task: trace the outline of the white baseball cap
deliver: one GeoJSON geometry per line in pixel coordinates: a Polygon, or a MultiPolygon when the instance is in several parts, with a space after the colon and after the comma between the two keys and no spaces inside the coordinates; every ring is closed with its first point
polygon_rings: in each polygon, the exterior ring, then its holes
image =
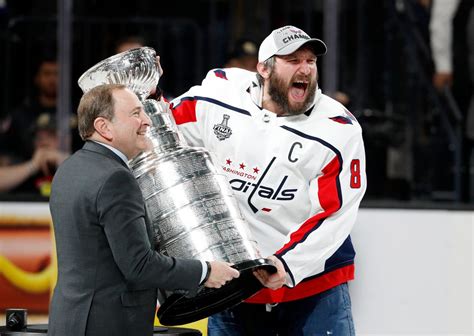
{"type": "Polygon", "coordinates": [[[258,61],[263,62],[275,55],[289,55],[305,44],[311,44],[316,56],[324,55],[327,50],[325,43],[321,40],[315,38],[311,38],[302,30],[293,26],[285,26],[280,28],[273,30],[271,34],[264,39],[260,46],[258,56],[258,61]]]}

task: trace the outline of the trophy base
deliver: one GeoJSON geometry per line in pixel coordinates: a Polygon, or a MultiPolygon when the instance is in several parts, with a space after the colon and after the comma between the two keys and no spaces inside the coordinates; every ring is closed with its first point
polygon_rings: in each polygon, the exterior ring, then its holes
{"type": "Polygon", "coordinates": [[[248,298],[264,287],[253,274],[254,270],[263,268],[270,273],[276,273],[276,268],[269,259],[259,258],[260,259],[247,260],[232,266],[240,272],[240,276],[230,281],[220,288],[216,289],[203,287],[195,297],[187,298],[183,295],[175,294],[170,295],[160,307],[156,314],[162,325],[176,325],[190,323],[202,319],[236,305],[248,298]]]}

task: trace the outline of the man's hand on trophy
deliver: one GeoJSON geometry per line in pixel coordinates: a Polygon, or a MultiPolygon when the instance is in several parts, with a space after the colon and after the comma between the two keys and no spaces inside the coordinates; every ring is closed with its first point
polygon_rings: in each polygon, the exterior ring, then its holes
{"type": "Polygon", "coordinates": [[[268,260],[269,258],[277,269],[276,273],[271,274],[263,269],[258,269],[255,271],[253,273],[258,280],[262,283],[262,285],[273,290],[279,289],[280,288],[287,283],[287,274],[285,270],[282,262],[275,256],[272,255],[267,257],[268,260]]]}
{"type": "Polygon", "coordinates": [[[209,271],[208,269],[209,278],[204,282],[204,286],[210,288],[219,288],[229,281],[235,278],[238,278],[240,274],[236,269],[232,268],[230,263],[219,261],[212,261],[208,263],[209,271]]]}
{"type": "Polygon", "coordinates": [[[160,56],[156,56],[156,61],[158,68],[159,75],[160,77],[161,78],[163,74],[163,70],[161,66],[160,60],[160,56]]]}
{"type": "MultiPolygon", "coordinates": [[[[157,85],[157,86],[151,90],[149,96],[146,98],[151,99],[153,99],[157,101],[159,101],[163,100],[162,97],[162,91],[158,84],[157,85]]],[[[156,61],[157,69],[159,76],[159,78],[161,78],[163,74],[163,70],[160,63],[160,56],[156,56],[156,61]]]]}
{"type": "Polygon", "coordinates": [[[158,105],[159,105],[161,110],[163,113],[167,113],[171,115],[172,115],[172,113],[170,107],[170,103],[169,103],[164,99],[162,99],[158,101],[158,105]]]}

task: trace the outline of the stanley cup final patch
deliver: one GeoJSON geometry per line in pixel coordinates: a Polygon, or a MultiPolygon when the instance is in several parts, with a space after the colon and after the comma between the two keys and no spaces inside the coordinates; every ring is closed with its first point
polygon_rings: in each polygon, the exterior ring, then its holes
{"type": "Polygon", "coordinates": [[[231,129],[228,125],[228,121],[230,117],[229,115],[225,114],[224,113],[222,122],[221,123],[215,124],[213,127],[214,133],[219,140],[224,140],[230,137],[232,133],[231,129]]]}

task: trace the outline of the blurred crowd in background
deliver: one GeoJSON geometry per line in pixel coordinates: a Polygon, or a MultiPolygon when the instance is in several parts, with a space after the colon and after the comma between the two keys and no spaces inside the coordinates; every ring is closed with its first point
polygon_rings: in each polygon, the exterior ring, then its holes
{"type": "Polygon", "coordinates": [[[71,110],[65,113],[70,130],[68,146],[61,145],[56,128],[59,75],[61,64],[58,60],[58,17],[62,14],[55,1],[0,0],[1,87],[0,96],[0,194],[2,199],[48,198],[49,184],[56,167],[72,152],[82,146],[76,130],[75,110],[81,93],[76,81],[83,72],[102,59],[127,49],[146,45],[155,49],[160,56],[164,72],[159,84],[167,98],[177,96],[190,86],[200,83],[208,70],[218,67],[240,67],[255,70],[258,47],[265,35],[274,28],[288,24],[299,26],[311,35],[326,40],[329,52],[318,60],[319,82],[322,90],[345,105],[358,119],[363,127],[367,158],[368,189],[365,200],[426,201],[468,204],[474,200],[474,163],[472,157],[474,138],[473,84],[474,0],[302,0],[298,1],[242,0],[195,0],[192,5],[187,1],[159,2],[148,0],[110,0],[66,1],[72,4],[71,49],[71,110]]]}

